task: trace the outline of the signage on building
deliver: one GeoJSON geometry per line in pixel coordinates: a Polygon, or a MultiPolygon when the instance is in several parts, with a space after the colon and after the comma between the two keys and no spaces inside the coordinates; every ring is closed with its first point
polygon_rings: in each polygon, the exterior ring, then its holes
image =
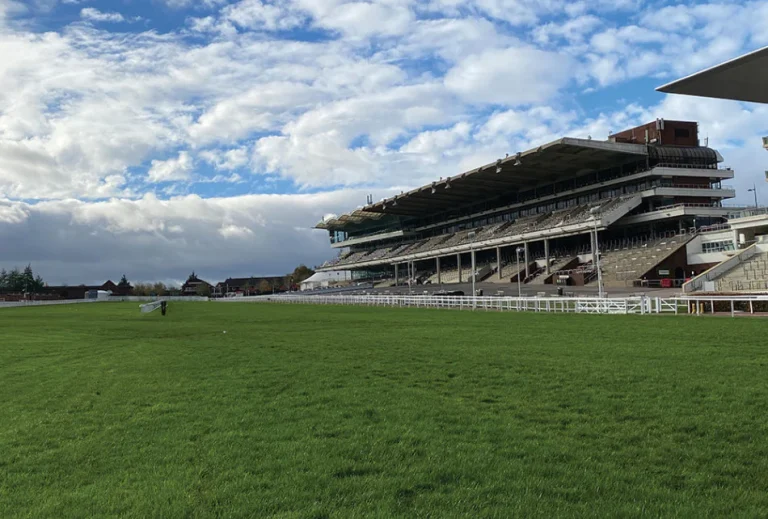
{"type": "Polygon", "coordinates": [[[666,276],[670,274],[670,271],[668,270],[658,270],[658,274],[661,276],[666,276]]]}

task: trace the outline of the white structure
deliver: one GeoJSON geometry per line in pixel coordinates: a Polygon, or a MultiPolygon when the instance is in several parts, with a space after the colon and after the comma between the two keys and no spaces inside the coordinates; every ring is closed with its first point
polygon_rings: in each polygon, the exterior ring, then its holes
{"type": "Polygon", "coordinates": [[[300,284],[301,291],[312,290],[331,287],[337,284],[346,283],[352,281],[352,276],[351,271],[328,271],[324,272],[318,272],[300,284]]]}

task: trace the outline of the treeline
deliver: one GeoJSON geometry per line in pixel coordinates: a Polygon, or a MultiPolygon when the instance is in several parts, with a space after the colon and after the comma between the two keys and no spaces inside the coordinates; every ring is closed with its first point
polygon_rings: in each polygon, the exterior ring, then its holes
{"type": "Polygon", "coordinates": [[[39,293],[43,291],[45,284],[43,280],[39,275],[35,275],[30,265],[28,265],[22,272],[15,268],[10,271],[4,269],[0,270],[0,290],[12,292],[29,293],[39,293]]]}
{"type": "Polygon", "coordinates": [[[155,283],[136,283],[131,290],[131,295],[142,296],[176,296],[181,294],[181,288],[174,286],[167,286],[161,282],[155,283]]]}

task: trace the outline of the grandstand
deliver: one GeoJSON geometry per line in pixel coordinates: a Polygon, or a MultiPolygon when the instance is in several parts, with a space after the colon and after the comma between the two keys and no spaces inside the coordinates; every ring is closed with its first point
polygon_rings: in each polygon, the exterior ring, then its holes
{"type": "Polygon", "coordinates": [[[577,285],[595,282],[596,240],[600,243],[602,268],[607,284],[635,285],[649,277],[674,279],[678,286],[691,268],[683,252],[694,228],[722,224],[729,211],[721,203],[736,193],[721,182],[734,177],[734,171],[719,166],[723,159],[717,151],[699,144],[697,122],[660,120],[612,135],[606,141],[564,138],[381,201],[368,204],[342,216],[324,220],[315,227],[329,233],[331,246],[344,252],[318,270],[352,270],[356,278],[381,277],[392,279],[392,285],[402,284],[409,277],[403,272],[418,272],[419,283],[455,283],[471,279],[471,256],[476,256],[477,278],[500,283],[516,282],[518,275],[528,284],[564,283],[577,285]]]}

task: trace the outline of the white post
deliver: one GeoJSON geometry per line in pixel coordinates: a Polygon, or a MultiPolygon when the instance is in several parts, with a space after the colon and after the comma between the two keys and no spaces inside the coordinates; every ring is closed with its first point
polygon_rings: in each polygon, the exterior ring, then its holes
{"type": "Polygon", "coordinates": [[[604,291],[602,279],[602,274],[600,266],[600,257],[598,237],[598,229],[597,225],[598,219],[597,215],[599,214],[599,207],[595,207],[590,210],[593,216],[594,228],[594,247],[593,251],[595,258],[595,266],[597,270],[598,282],[598,287],[599,297],[602,298],[604,297],[604,291]]]}
{"type": "Polygon", "coordinates": [[[529,249],[528,242],[524,242],[525,264],[525,270],[526,280],[530,274],[529,269],[529,249]]]}
{"type": "Polygon", "coordinates": [[[475,255],[475,251],[473,247],[471,250],[471,265],[472,273],[471,271],[472,281],[472,286],[473,306],[473,310],[476,309],[476,290],[475,286],[476,280],[476,270],[475,255]]]}

